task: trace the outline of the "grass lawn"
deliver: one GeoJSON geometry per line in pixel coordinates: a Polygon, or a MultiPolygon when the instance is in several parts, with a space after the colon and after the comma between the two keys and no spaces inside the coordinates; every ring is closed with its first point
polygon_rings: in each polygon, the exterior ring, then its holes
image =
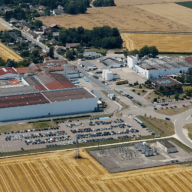
{"type": "Polygon", "coordinates": [[[183,128],[187,129],[188,131],[188,135],[191,140],[192,140],[192,124],[186,124],[183,128]]]}
{"type": "Polygon", "coordinates": [[[0,127],[0,131],[1,133],[5,132],[9,131],[8,132],[12,131],[25,130],[39,128],[51,127],[55,127],[57,126],[55,122],[53,121],[47,121],[43,122],[38,122],[30,123],[16,124],[12,124],[1,126],[0,127]]]}
{"type": "Polygon", "coordinates": [[[157,134],[159,134],[162,136],[160,137],[170,136],[174,134],[175,134],[174,127],[173,123],[169,121],[155,118],[142,116],[138,116],[138,117],[149,129],[153,131],[157,134]]]}
{"type": "Polygon", "coordinates": [[[133,88],[131,91],[140,96],[142,96],[146,94],[147,92],[148,91],[144,92],[142,90],[144,89],[140,90],[135,89],[135,91],[133,91],[133,88]]]}
{"type": "Polygon", "coordinates": [[[170,116],[174,115],[179,114],[188,110],[192,108],[192,105],[187,106],[189,107],[174,108],[172,109],[168,108],[170,109],[154,110],[154,111],[160,114],[169,115],[170,116]]]}
{"type": "MultiPolygon", "coordinates": [[[[155,99],[153,98],[157,98],[159,100],[164,100],[162,99],[167,100],[171,100],[169,99],[173,100],[175,96],[176,95],[170,95],[170,98],[166,96],[162,96],[158,95],[153,92],[149,93],[151,94],[148,94],[146,98],[144,98],[151,102],[155,99]]],[[[179,94],[179,98],[184,98],[182,97],[186,94],[183,93],[181,94],[179,94]]]]}

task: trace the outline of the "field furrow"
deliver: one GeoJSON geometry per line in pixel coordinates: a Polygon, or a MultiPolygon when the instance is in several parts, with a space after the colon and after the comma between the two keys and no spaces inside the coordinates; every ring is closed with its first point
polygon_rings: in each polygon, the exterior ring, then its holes
{"type": "Polygon", "coordinates": [[[153,192],[153,190],[151,189],[152,188],[147,185],[146,184],[146,183],[141,180],[141,177],[140,179],[136,179],[132,180],[135,182],[133,183],[137,183],[139,187],[140,185],[142,187],[141,190],[144,191],[148,192],[149,191],[153,192]]]}
{"type": "Polygon", "coordinates": [[[162,176],[159,176],[158,179],[162,180],[162,185],[163,183],[165,187],[166,185],[167,190],[172,192],[176,192],[178,190],[175,190],[174,186],[173,186],[167,181],[166,176],[165,178],[163,174],[162,176]]]}

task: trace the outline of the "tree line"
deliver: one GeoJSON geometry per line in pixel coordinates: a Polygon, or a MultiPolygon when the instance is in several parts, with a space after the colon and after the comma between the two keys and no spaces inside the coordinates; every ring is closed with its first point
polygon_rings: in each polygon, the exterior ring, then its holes
{"type": "MultiPolygon", "coordinates": [[[[101,27],[95,27],[91,30],[84,29],[83,27],[74,28],[64,29],[60,30],[60,32],[59,37],[55,40],[58,40],[58,44],[61,45],[66,45],[66,43],[79,43],[82,45],[80,46],[85,46],[89,47],[93,46],[97,48],[100,47],[109,49],[116,48],[121,48],[123,42],[119,32],[117,28],[112,28],[108,26],[105,26],[101,27]]],[[[47,35],[50,40],[52,37],[52,32],[49,32],[47,35]]]]}
{"type": "Polygon", "coordinates": [[[104,7],[111,6],[115,6],[114,0],[95,0],[93,3],[94,6],[97,7],[104,7]]]}

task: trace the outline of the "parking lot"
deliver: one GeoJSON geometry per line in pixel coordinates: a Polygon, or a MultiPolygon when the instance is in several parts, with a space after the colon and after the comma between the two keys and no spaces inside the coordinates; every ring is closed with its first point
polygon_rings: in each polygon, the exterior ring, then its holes
{"type": "Polygon", "coordinates": [[[146,127],[142,125],[142,126],[130,116],[125,115],[120,118],[116,118],[114,117],[105,119],[105,118],[90,119],[84,120],[79,121],[78,119],[74,121],[67,121],[57,122],[59,127],[52,127],[42,129],[24,130],[19,131],[15,132],[8,132],[0,134],[0,152],[11,152],[15,151],[35,149],[42,148],[48,148],[52,147],[76,144],[76,139],[78,136],[78,143],[90,143],[111,140],[121,140],[129,138],[144,136],[152,134],[150,130],[146,127]]]}

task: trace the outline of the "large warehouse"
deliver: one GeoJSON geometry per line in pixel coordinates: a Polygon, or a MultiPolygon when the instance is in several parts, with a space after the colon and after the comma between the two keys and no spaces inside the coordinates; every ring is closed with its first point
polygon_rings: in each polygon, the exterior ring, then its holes
{"type": "Polygon", "coordinates": [[[82,87],[77,87],[73,84],[61,74],[49,73],[39,74],[37,76],[29,77],[22,79],[23,87],[20,86],[18,90],[10,88],[4,92],[1,88],[2,93],[0,96],[0,121],[4,121],[34,118],[52,116],[70,114],[75,114],[79,113],[92,112],[97,110],[97,97],[90,92],[86,89],[82,87]]]}
{"type": "Polygon", "coordinates": [[[147,79],[156,78],[163,76],[169,75],[183,73],[181,72],[185,72],[189,69],[188,68],[192,67],[192,64],[181,58],[177,57],[170,58],[170,57],[153,58],[149,58],[146,56],[139,60],[138,61],[136,57],[128,56],[128,59],[127,59],[129,67],[134,69],[135,71],[144,75],[147,79]]]}

